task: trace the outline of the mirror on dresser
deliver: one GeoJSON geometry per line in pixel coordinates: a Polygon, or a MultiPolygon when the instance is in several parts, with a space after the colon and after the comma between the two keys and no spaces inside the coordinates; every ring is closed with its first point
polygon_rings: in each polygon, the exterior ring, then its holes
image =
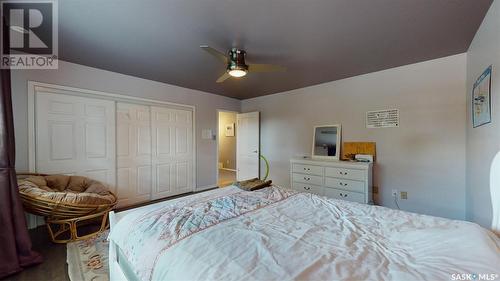
{"type": "Polygon", "coordinates": [[[340,149],[341,125],[323,125],[321,126],[315,126],[313,133],[312,158],[316,159],[335,160],[339,160],[340,149]]]}

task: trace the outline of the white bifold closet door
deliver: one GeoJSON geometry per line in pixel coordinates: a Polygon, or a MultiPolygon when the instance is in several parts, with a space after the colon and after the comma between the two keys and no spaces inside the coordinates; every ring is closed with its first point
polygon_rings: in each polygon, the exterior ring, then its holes
{"type": "Polygon", "coordinates": [[[194,159],[193,138],[193,111],[181,109],[175,106],[154,106],[135,103],[84,97],[77,95],[42,92],[36,92],[35,101],[35,168],[37,172],[52,174],[82,175],[107,183],[118,197],[118,206],[127,206],[151,200],[193,191],[195,182],[193,172],[194,159]]]}
{"type": "Polygon", "coordinates": [[[153,199],[157,199],[188,192],[193,190],[192,170],[193,166],[192,129],[192,111],[175,109],[164,107],[148,106],[124,103],[117,103],[117,191],[120,206],[125,206],[153,199]]]}
{"type": "Polygon", "coordinates": [[[42,92],[38,92],[36,96],[35,118],[36,144],[35,168],[37,172],[52,174],[58,173],[70,175],[81,175],[93,178],[109,185],[112,189],[115,184],[115,105],[113,101],[42,92]]]}
{"type": "Polygon", "coordinates": [[[150,200],[152,187],[152,168],[150,106],[148,106],[126,103],[117,103],[116,115],[117,117],[117,194],[119,201],[118,206],[126,206],[150,200]]]}
{"type": "Polygon", "coordinates": [[[193,128],[192,111],[161,107],[151,106],[151,113],[152,145],[153,184],[152,199],[156,199],[188,192],[193,190],[193,138],[192,134],[193,128]]]}

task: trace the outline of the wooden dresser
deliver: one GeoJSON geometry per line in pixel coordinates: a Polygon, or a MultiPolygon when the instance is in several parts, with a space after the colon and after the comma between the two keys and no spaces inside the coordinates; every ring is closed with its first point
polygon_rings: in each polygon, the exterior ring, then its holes
{"type": "Polygon", "coordinates": [[[292,188],[299,191],[308,192],[333,198],[368,204],[372,204],[372,163],[351,162],[330,160],[318,160],[307,158],[294,158],[290,160],[291,167],[290,171],[291,177],[292,188]]]}

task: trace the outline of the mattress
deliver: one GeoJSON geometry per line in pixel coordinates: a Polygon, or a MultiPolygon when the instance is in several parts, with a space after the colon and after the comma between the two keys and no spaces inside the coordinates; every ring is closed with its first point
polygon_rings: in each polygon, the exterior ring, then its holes
{"type": "Polygon", "coordinates": [[[233,187],[219,189],[144,207],[128,212],[112,229],[109,237],[120,249],[120,256],[127,261],[129,269],[137,280],[449,280],[469,274],[500,274],[500,239],[491,232],[473,223],[428,216],[380,207],[332,199],[273,186],[257,191],[249,192],[233,187]]]}

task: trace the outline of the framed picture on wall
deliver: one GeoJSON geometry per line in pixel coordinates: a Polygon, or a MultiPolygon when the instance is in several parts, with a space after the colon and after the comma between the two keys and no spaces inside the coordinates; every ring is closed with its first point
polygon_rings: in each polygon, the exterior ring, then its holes
{"type": "Polygon", "coordinates": [[[234,129],[235,125],[235,123],[230,123],[225,126],[225,136],[228,137],[234,137],[235,135],[234,129]]]}
{"type": "Polygon", "coordinates": [[[491,122],[491,78],[492,66],[490,65],[481,75],[476,81],[473,86],[472,95],[472,113],[473,129],[480,126],[491,122]]]}

